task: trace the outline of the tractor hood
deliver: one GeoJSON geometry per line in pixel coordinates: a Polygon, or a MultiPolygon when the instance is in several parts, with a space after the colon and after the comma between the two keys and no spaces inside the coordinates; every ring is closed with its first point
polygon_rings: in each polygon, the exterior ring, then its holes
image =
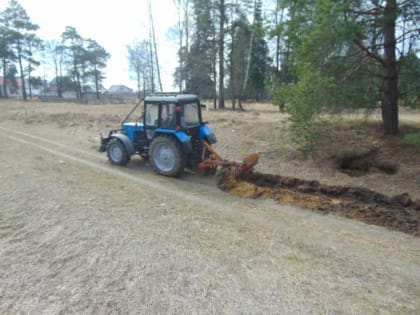
{"type": "Polygon", "coordinates": [[[123,124],[124,133],[131,139],[134,139],[134,133],[138,132],[142,132],[144,127],[143,128],[143,123],[139,122],[127,122],[123,124]]]}

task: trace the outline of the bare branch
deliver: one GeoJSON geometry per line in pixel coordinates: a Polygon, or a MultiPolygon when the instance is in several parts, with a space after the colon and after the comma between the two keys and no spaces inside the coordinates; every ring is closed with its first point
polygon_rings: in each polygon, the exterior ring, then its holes
{"type": "Polygon", "coordinates": [[[362,51],[366,53],[366,55],[373,59],[377,61],[383,66],[385,67],[386,65],[385,61],[377,54],[376,54],[369,50],[369,48],[364,45],[363,44],[360,40],[355,40],[354,42],[362,51]]]}
{"type": "Polygon", "coordinates": [[[397,42],[403,38],[407,35],[411,33],[420,33],[420,28],[418,28],[411,30],[407,31],[403,34],[396,38],[396,40],[397,42]]]}
{"type": "Polygon", "coordinates": [[[372,8],[372,9],[364,11],[349,10],[348,12],[353,14],[357,16],[355,17],[362,16],[368,16],[366,15],[374,16],[378,16],[383,14],[384,10],[381,8],[372,8]]]}

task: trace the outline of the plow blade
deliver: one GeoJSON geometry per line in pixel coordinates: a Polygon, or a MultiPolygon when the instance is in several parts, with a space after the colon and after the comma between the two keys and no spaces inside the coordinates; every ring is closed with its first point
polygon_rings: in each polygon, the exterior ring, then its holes
{"type": "Polygon", "coordinates": [[[255,153],[253,154],[252,154],[243,160],[243,161],[240,166],[240,174],[245,174],[253,170],[254,166],[258,163],[259,159],[259,155],[255,153]]]}
{"type": "Polygon", "coordinates": [[[205,141],[203,143],[206,150],[208,150],[211,154],[210,158],[207,159],[198,164],[199,170],[205,171],[211,169],[215,170],[218,166],[227,167],[232,167],[236,169],[238,175],[243,175],[248,173],[252,171],[254,167],[259,161],[259,155],[255,153],[251,155],[244,159],[241,163],[234,161],[230,161],[222,159],[218,153],[205,141]]]}

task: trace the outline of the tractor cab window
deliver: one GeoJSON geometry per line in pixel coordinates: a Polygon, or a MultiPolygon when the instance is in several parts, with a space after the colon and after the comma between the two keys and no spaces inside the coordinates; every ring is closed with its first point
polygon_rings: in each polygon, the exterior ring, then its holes
{"type": "Polygon", "coordinates": [[[157,104],[148,104],[146,105],[145,114],[145,125],[148,127],[158,127],[158,121],[159,105],[157,104]]]}
{"type": "Polygon", "coordinates": [[[182,127],[186,129],[191,128],[198,127],[200,124],[199,108],[199,104],[195,102],[196,103],[190,103],[184,104],[183,114],[181,120],[182,127]]]}
{"type": "Polygon", "coordinates": [[[175,129],[176,127],[176,114],[175,109],[176,105],[173,103],[164,103],[160,106],[162,106],[161,111],[161,123],[160,127],[162,128],[169,129],[175,129]]]}

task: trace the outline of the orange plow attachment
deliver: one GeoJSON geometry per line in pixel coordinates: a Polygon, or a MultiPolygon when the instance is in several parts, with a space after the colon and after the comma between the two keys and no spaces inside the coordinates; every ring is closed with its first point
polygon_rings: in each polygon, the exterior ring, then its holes
{"type": "MultiPolygon", "coordinates": [[[[210,152],[210,157],[204,160],[198,164],[199,169],[203,170],[203,171],[211,169],[215,170],[218,166],[227,167],[232,167],[236,168],[240,175],[245,174],[253,170],[254,166],[258,163],[259,155],[255,153],[251,155],[244,159],[241,163],[234,161],[230,161],[222,159],[220,155],[205,141],[203,141],[204,149],[210,152]]],[[[203,154],[204,157],[204,151],[203,154]]]]}

